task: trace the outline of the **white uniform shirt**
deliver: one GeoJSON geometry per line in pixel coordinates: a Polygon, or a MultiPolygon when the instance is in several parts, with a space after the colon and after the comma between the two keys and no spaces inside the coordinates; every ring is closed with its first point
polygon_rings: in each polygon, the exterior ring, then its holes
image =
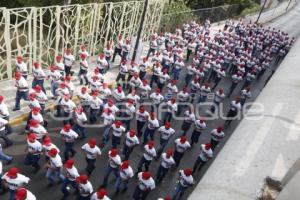
{"type": "Polygon", "coordinates": [[[156,93],[152,93],[150,96],[150,100],[151,99],[153,104],[156,105],[160,104],[164,99],[164,97],[160,94],[156,93]]]}
{"type": "Polygon", "coordinates": [[[206,127],[207,127],[205,122],[203,120],[202,124],[200,120],[196,120],[194,123],[195,129],[196,131],[200,132],[206,129],[206,127]]]}
{"type": "Polygon", "coordinates": [[[152,120],[149,116],[147,127],[149,128],[147,129],[153,130],[159,127],[159,120],[158,122],[157,118],[156,118],[152,120]]]}
{"type": "Polygon", "coordinates": [[[74,110],[75,107],[76,109],[76,104],[70,99],[67,101],[63,98],[60,103],[63,107],[63,110],[68,113],[72,113],[74,110]]]}
{"type": "Polygon", "coordinates": [[[5,129],[5,125],[8,124],[8,121],[0,117],[0,131],[4,131],[5,129]]]}
{"type": "Polygon", "coordinates": [[[28,152],[34,155],[38,155],[42,153],[43,147],[42,149],[42,144],[38,141],[37,140],[34,142],[29,142],[29,140],[27,140],[27,144],[28,152]]]}
{"type": "Polygon", "coordinates": [[[104,120],[103,123],[105,126],[110,125],[115,121],[115,118],[113,114],[111,114],[103,113],[102,116],[104,120]]]}
{"type": "Polygon", "coordinates": [[[110,200],[110,198],[108,196],[104,195],[104,197],[100,199],[100,198],[97,197],[97,193],[95,193],[91,196],[91,200],[110,200]]]}
{"type": "Polygon", "coordinates": [[[163,153],[161,157],[162,158],[161,162],[161,166],[167,169],[171,168],[172,166],[173,164],[174,166],[175,162],[172,156],[171,156],[168,158],[166,153],[163,153]]]}
{"type": "Polygon", "coordinates": [[[92,194],[93,192],[93,188],[91,182],[90,184],[90,180],[89,182],[88,180],[86,184],[79,183],[78,186],[78,188],[80,192],[81,196],[86,197],[92,194]]]}
{"type": "Polygon", "coordinates": [[[74,165],[72,168],[65,168],[65,172],[67,176],[68,180],[73,181],[75,181],[78,176],[79,178],[79,174],[77,169],[74,165]]]}
{"type": "Polygon", "coordinates": [[[50,163],[50,167],[53,168],[61,168],[63,165],[62,160],[59,154],[58,154],[54,157],[50,157],[49,161],[50,163]]]}
{"type": "Polygon", "coordinates": [[[115,124],[111,124],[113,125],[111,127],[113,131],[112,134],[117,137],[121,137],[122,135],[126,130],[123,126],[120,126],[118,129],[115,124]]]}
{"type": "Polygon", "coordinates": [[[156,186],[155,187],[155,183],[152,177],[151,176],[148,180],[144,180],[142,177],[142,173],[144,172],[140,172],[138,175],[139,187],[142,191],[150,190],[154,190],[156,186]]]}
{"type": "Polygon", "coordinates": [[[114,157],[110,156],[110,152],[112,151],[109,151],[108,155],[109,153],[109,161],[108,159],[109,164],[112,168],[116,168],[120,166],[121,164],[121,159],[119,155],[117,155],[114,157]]]}
{"type": "Polygon", "coordinates": [[[72,66],[72,65],[75,60],[74,56],[71,54],[70,55],[64,54],[63,58],[64,56],[64,62],[65,66],[72,66]]]}
{"type": "Polygon", "coordinates": [[[148,145],[146,144],[144,147],[144,153],[143,155],[146,160],[150,161],[154,158],[155,158],[157,154],[156,155],[156,151],[154,147],[150,149],[148,145]]]}
{"type": "Polygon", "coordinates": [[[18,90],[19,91],[23,92],[27,92],[29,90],[27,81],[21,76],[19,80],[16,80],[16,86],[18,90]]]}
{"type": "Polygon", "coordinates": [[[65,141],[65,142],[70,143],[76,142],[75,141],[75,139],[78,138],[78,134],[74,131],[72,129],[68,132],[65,132],[65,131],[63,128],[60,133],[63,137],[65,141]]]}
{"type": "Polygon", "coordinates": [[[87,143],[85,144],[80,148],[86,153],[86,157],[89,159],[96,159],[96,157],[101,155],[101,151],[99,147],[97,146],[96,146],[93,148],[92,149],[88,143],[87,143]]]}
{"type": "Polygon", "coordinates": [[[123,180],[127,180],[133,177],[134,175],[133,171],[131,167],[132,166],[128,166],[128,168],[124,169],[120,169],[120,176],[122,179],[123,180]]]}
{"type": "Polygon", "coordinates": [[[158,131],[161,135],[161,138],[165,140],[168,140],[175,132],[176,131],[172,128],[166,129],[165,126],[161,126],[158,130],[158,131]]]}
{"type": "Polygon", "coordinates": [[[189,142],[187,141],[184,142],[186,143],[181,143],[180,140],[180,138],[179,138],[175,140],[176,151],[180,153],[184,153],[185,151],[191,147],[189,142]]]}
{"type": "Polygon", "coordinates": [[[220,132],[220,133],[216,130],[218,129],[213,129],[210,134],[211,134],[211,138],[216,141],[220,141],[221,139],[225,137],[225,135],[223,131],[220,132]]]}
{"type": "Polygon", "coordinates": [[[30,127],[30,131],[34,133],[36,133],[37,139],[41,139],[47,134],[47,130],[41,125],[40,124],[35,127],[30,127]]]}
{"type": "Polygon", "coordinates": [[[7,173],[2,176],[2,180],[5,180],[8,184],[8,188],[12,190],[16,190],[24,184],[26,183],[27,185],[30,180],[31,179],[23,175],[18,173],[17,176],[17,178],[13,179],[7,176],[7,173]]]}
{"type": "Polygon", "coordinates": [[[3,116],[1,117],[5,117],[9,116],[9,113],[7,105],[3,102],[1,103],[0,104],[0,114],[3,116]]]}
{"type": "Polygon", "coordinates": [[[202,161],[206,162],[212,158],[213,157],[213,153],[212,149],[207,150],[205,149],[205,145],[201,145],[201,151],[199,155],[199,157],[200,157],[202,161]]]}
{"type": "Polygon", "coordinates": [[[130,137],[130,132],[127,132],[125,141],[126,145],[126,146],[131,147],[135,146],[139,144],[139,140],[137,136],[135,135],[134,137],[130,137]]]}
{"type": "Polygon", "coordinates": [[[184,187],[188,187],[188,186],[193,184],[194,181],[192,175],[188,176],[185,175],[183,170],[180,170],[179,173],[180,174],[179,179],[180,184],[184,187]]]}
{"type": "Polygon", "coordinates": [[[100,109],[100,108],[103,104],[103,102],[100,98],[96,97],[92,97],[91,99],[90,97],[89,105],[90,103],[90,108],[93,109],[100,109]]]}
{"type": "Polygon", "coordinates": [[[149,118],[149,113],[146,111],[145,110],[142,114],[139,109],[136,113],[136,115],[137,121],[144,122],[146,122],[149,118]]]}

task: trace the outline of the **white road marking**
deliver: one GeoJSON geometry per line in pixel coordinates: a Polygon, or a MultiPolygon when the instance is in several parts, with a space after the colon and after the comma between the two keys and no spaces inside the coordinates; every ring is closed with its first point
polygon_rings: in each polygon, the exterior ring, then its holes
{"type": "MultiPolygon", "coordinates": [[[[294,141],[298,140],[300,133],[300,126],[298,125],[290,124],[288,128],[289,128],[289,130],[288,134],[286,138],[286,141],[294,141]]],[[[294,119],[297,124],[300,124],[300,111],[299,111],[294,119]]]]}
{"type": "MultiPolygon", "coordinates": [[[[252,162],[254,160],[255,156],[262,145],[266,137],[271,130],[270,128],[276,118],[266,118],[265,121],[257,132],[255,138],[254,138],[249,146],[247,151],[245,155],[241,160],[237,166],[235,171],[235,175],[238,176],[243,176],[252,162]]],[[[278,104],[274,109],[273,108],[272,115],[278,115],[283,107],[283,104],[278,104]]]]}
{"type": "Polygon", "coordinates": [[[271,175],[273,177],[279,180],[281,180],[283,178],[287,171],[287,168],[286,168],[284,159],[282,154],[280,153],[277,158],[273,169],[271,175]]]}

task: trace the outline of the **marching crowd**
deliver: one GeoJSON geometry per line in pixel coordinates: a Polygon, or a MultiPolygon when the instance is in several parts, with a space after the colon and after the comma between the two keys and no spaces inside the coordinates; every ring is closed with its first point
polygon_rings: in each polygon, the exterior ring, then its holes
{"type": "MultiPolygon", "coordinates": [[[[46,162],[46,175],[49,185],[61,184],[62,199],[70,196],[70,185],[73,189],[77,200],[106,200],[111,199],[105,194],[112,172],[116,178],[114,187],[116,195],[127,190],[130,179],[136,179],[137,185],[131,197],[136,200],[145,199],[149,193],[159,186],[171,168],[178,168],[183,156],[189,154],[189,148],[199,148],[199,153],[191,167],[178,170],[178,180],[173,191],[162,200],[181,198],[187,188],[191,187],[194,183],[193,175],[199,171],[213,157],[214,151],[225,136],[224,129],[240,112],[247,99],[251,98],[251,86],[262,77],[266,71],[274,72],[276,64],[280,62],[289,51],[295,39],[289,37],[287,33],[273,28],[251,23],[236,22],[227,20],[223,29],[211,34],[210,22],[208,18],[203,25],[192,21],[184,24],[173,33],[167,32],[155,33],[151,36],[148,54],[138,63],[129,60],[131,41],[119,36],[113,48],[110,42],[98,57],[96,67],[91,67],[89,61],[90,55],[85,46],[81,45],[78,55],[73,55],[71,49],[67,48],[63,55],[57,55],[47,74],[38,62],[33,63],[33,79],[31,89],[27,80],[28,70],[22,56],[17,56],[15,77],[17,90],[14,110],[19,110],[21,99],[28,101],[31,112],[29,113],[26,128],[26,141],[27,145],[24,165],[32,167],[35,174],[41,169],[40,162],[46,162]],[[44,81],[51,81],[51,98],[56,99],[56,117],[63,117],[63,127],[59,133],[64,143],[64,147],[59,147],[54,144],[47,129],[48,122],[44,120],[45,108],[49,96],[44,85],[44,81]],[[194,106],[206,103],[212,95],[212,102],[205,114],[211,115],[217,112],[225,98],[230,98],[236,89],[240,90],[239,95],[231,100],[225,124],[217,127],[207,127],[205,117],[198,116],[194,106]],[[104,81],[105,74],[113,65],[117,56],[121,57],[115,88],[111,88],[104,81]],[[84,162],[76,159],[75,143],[79,138],[88,141],[81,148],[85,155],[86,168],[81,170],[76,169],[76,162],[84,162]],[[96,160],[102,156],[101,148],[109,146],[106,171],[97,171],[96,160]],[[143,155],[137,166],[131,166],[130,155],[137,146],[143,146],[143,155]],[[101,124],[101,143],[96,144],[99,139],[89,137],[87,126],[101,124]],[[88,177],[99,173],[105,174],[99,189],[95,191],[88,177]],[[204,144],[198,144],[202,131],[209,129],[211,139],[204,144]],[[160,164],[155,175],[149,172],[149,166],[160,159],[160,164]],[[222,88],[217,85],[224,79],[230,80],[228,87],[222,88]],[[77,91],[72,80],[80,79],[81,88],[77,91]],[[76,73],[73,67],[78,56],[80,68],[76,73]],[[171,126],[175,123],[182,123],[181,130],[176,130],[171,126]],[[173,148],[166,148],[170,143],[174,144],[173,148]],[[182,121],[175,120],[179,116],[183,117],[182,121]],[[41,161],[41,157],[45,157],[45,161],[41,161]]],[[[2,161],[13,162],[13,157],[5,154],[0,146],[0,172],[2,181],[1,190],[9,190],[9,200],[33,200],[37,199],[25,186],[31,179],[20,173],[18,168],[12,167],[2,173],[2,161]]],[[[5,142],[6,146],[10,146],[14,143],[6,135],[12,131],[9,122],[9,112],[4,97],[0,95],[0,136],[5,142]]]]}

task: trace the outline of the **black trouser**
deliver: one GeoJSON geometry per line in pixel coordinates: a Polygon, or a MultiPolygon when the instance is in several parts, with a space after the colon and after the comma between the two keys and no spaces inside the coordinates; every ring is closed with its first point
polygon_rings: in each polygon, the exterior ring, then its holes
{"type": "Polygon", "coordinates": [[[153,83],[153,82],[157,83],[158,77],[157,75],[153,74],[150,82],[150,87],[152,87],[153,83]]]}
{"type": "Polygon", "coordinates": [[[190,56],[192,52],[192,50],[188,49],[187,50],[187,54],[186,61],[188,61],[190,56]]]}
{"type": "Polygon", "coordinates": [[[206,162],[204,162],[198,155],[198,158],[195,163],[193,169],[193,174],[195,172],[198,167],[198,171],[200,171],[202,167],[203,167],[206,162]]]}
{"type": "Polygon", "coordinates": [[[230,85],[230,90],[228,94],[228,96],[230,96],[236,87],[238,83],[232,82],[231,87],[230,85]]]}
{"type": "Polygon", "coordinates": [[[194,130],[191,137],[191,145],[192,147],[195,142],[197,145],[200,136],[202,132],[195,130],[194,130]]]}
{"type": "Polygon", "coordinates": [[[123,56],[121,55],[122,49],[120,49],[116,47],[114,50],[114,52],[112,62],[116,61],[115,60],[116,55],[118,54],[119,56],[123,56]]]}
{"type": "MultiPolygon", "coordinates": [[[[237,115],[237,111],[230,109],[230,110],[227,115],[227,118],[233,118],[237,115]]],[[[229,125],[233,119],[227,119],[225,122],[226,125],[229,125]]]]}
{"type": "Polygon", "coordinates": [[[71,70],[72,66],[65,66],[65,72],[66,76],[71,75],[71,70]]]}
{"type": "Polygon", "coordinates": [[[122,85],[123,89],[125,85],[125,74],[123,74],[119,73],[116,79],[116,82],[119,82],[120,78],[122,81],[123,87],[122,85]]]}
{"type": "Polygon", "coordinates": [[[92,159],[86,158],[86,160],[87,164],[86,169],[85,169],[89,176],[90,175],[91,175],[94,169],[95,169],[95,165],[96,159],[92,159]]]}
{"type": "Polygon", "coordinates": [[[212,150],[214,150],[217,146],[219,142],[219,141],[212,139],[211,140],[212,150]]]}
{"type": "Polygon", "coordinates": [[[140,79],[143,80],[146,74],[146,71],[140,71],[139,74],[140,79]]]}
{"type": "Polygon", "coordinates": [[[147,55],[147,59],[150,55],[150,54],[154,55],[155,53],[155,49],[151,48],[149,48],[147,55]]]}
{"type": "Polygon", "coordinates": [[[178,152],[176,149],[173,156],[176,166],[177,167],[178,167],[182,158],[184,154],[185,153],[178,152]]]}
{"type": "Polygon", "coordinates": [[[140,137],[142,136],[142,130],[145,124],[145,122],[142,122],[137,120],[137,132],[138,132],[137,136],[140,137]]]}
{"type": "Polygon", "coordinates": [[[1,137],[4,141],[6,146],[10,146],[14,143],[7,137],[6,133],[7,133],[5,129],[1,131],[0,132],[0,139],[1,137]]]}

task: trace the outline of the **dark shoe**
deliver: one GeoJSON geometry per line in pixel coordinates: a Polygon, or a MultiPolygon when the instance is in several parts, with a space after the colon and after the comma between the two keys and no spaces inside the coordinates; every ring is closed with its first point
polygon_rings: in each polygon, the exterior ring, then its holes
{"type": "Polygon", "coordinates": [[[128,188],[125,188],[120,192],[125,193],[126,192],[128,188]]]}
{"type": "Polygon", "coordinates": [[[13,162],[13,158],[7,162],[7,165],[9,165],[13,162]]]}
{"type": "Polygon", "coordinates": [[[20,108],[15,108],[11,111],[16,111],[20,110],[20,108]]]}

